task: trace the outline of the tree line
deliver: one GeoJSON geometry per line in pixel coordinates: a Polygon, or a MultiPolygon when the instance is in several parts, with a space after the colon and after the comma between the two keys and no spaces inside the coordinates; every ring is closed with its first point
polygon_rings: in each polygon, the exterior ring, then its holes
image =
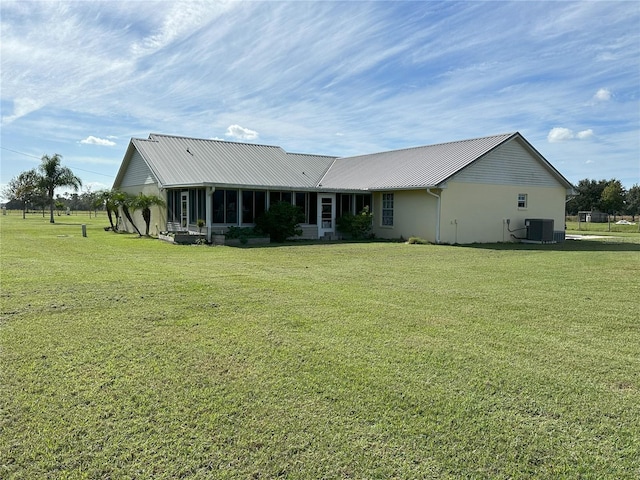
{"type": "Polygon", "coordinates": [[[600,180],[584,179],[579,181],[575,187],[576,195],[569,200],[566,205],[566,210],[568,215],[576,215],[581,211],[597,211],[614,215],[630,215],[635,220],[635,215],[640,215],[640,185],[636,184],[627,190],[623,186],[620,180],[615,179],[607,180],[600,180]]]}
{"type": "Polygon", "coordinates": [[[141,210],[145,225],[145,235],[149,235],[152,206],[165,206],[164,202],[159,196],[142,194],[135,196],[121,191],[107,190],[95,192],[88,191],[81,194],[77,193],[82,185],[82,180],[72,172],[70,168],[61,165],[62,156],[58,154],[51,155],[42,155],[41,164],[36,168],[21,173],[12,179],[3,190],[3,195],[9,199],[5,207],[11,209],[20,209],[26,219],[26,212],[31,209],[41,208],[44,216],[45,209],[49,207],[50,217],[50,223],[55,223],[54,210],[62,211],[68,209],[93,211],[102,210],[106,211],[111,230],[117,231],[119,227],[119,216],[121,211],[138,234],[143,235],[132,219],[132,211],[141,210]],[[59,195],[55,197],[55,190],[61,188],[71,188],[74,192],[65,197],[59,195]]]}

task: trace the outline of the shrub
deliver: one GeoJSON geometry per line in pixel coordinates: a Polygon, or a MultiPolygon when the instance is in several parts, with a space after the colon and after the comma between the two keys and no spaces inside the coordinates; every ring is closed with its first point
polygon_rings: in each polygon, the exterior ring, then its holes
{"type": "Polygon", "coordinates": [[[409,244],[419,244],[423,245],[428,244],[430,243],[426,240],[419,237],[415,237],[413,236],[409,238],[407,242],[409,244]]]}
{"type": "Polygon", "coordinates": [[[365,206],[361,212],[357,215],[349,214],[345,214],[336,220],[337,229],[344,235],[353,239],[359,239],[368,238],[371,236],[372,222],[372,215],[369,211],[369,207],[365,206]]]}
{"type": "Polygon", "coordinates": [[[239,239],[256,237],[261,236],[253,227],[244,227],[230,226],[224,236],[228,239],[239,239]]]}
{"type": "Polygon", "coordinates": [[[256,219],[256,230],[269,235],[272,241],[277,242],[283,242],[288,238],[302,235],[302,231],[299,227],[299,224],[304,221],[304,214],[300,208],[285,202],[279,202],[271,205],[270,209],[256,219]]]}

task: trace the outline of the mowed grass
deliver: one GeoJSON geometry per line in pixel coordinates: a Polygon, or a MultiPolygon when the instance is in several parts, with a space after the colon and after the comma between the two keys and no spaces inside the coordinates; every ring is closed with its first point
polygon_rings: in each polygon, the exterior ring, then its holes
{"type": "Polygon", "coordinates": [[[0,478],[221,478],[361,479],[464,478],[640,478],[640,237],[625,237],[624,241],[571,241],[557,245],[511,245],[443,246],[394,243],[294,244],[256,248],[177,246],[146,238],[102,231],[106,218],[60,217],[54,226],[40,217],[0,216],[2,285],[0,317],[0,465],[0,478]],[[80,224],[87,223],[88,237],[82,238],[80,224]]]}

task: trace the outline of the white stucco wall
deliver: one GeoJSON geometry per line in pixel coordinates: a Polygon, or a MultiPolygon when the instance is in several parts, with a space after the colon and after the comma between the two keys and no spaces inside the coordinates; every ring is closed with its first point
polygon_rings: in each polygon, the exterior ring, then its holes
{"type": "MultiPolygon", "coordinates": [[[[442,191],[440,243],[481,243],[514,241],[508,229],[513,230],[524,228],[525,219],[534,218],[554,219],[554,230],[564,230],[566,190],[562,187],[516,186],[454,182],[449,182],[446,189],[442,191]],[[527,208],[518,208],[518,194],[527,194],[527,208]],[[509,226],[504,222],[507,218],[510,222],[509,226]]],[[[519,230],[513,234],[520,237],[526,237],[526,230],[519,230]]]]}
{"type": "Polygon", "coordinates": [[[382,226],[382,193],[378,192],[373,193],[374,214],[372,231],[377,238],[394,239],[402,238],[407,239],[414,236],[432,242],[436,242],[437,199],[429,194],[424,190],[414,190],[410,191],[401,191],[387,192],[394,194],[394,226],[382,226]]]}
{"type": "MultiPolygon", "coordinates": [[[[149,233],[155,237],[159,231],[166,230],[166,208],[154,206],[151,209],[151,219],[149,233]]],[[[149,184],[134,186],[136,185],[132,185],[120,188],[121,191],[136,196],[141,193],[145,195],[155,195],[161,198],[166,202],[166,195],[160,191],[157,185],[149,184]]],[[[142,234],[144,234],[146,226],[140,209],[133,212],[130,211],[131,215],[135,224],[142,234]]],[[[121,219],[121,228],[131,233],[135,233],[135,231],[121,211],[120,213],[121,219]]]]}

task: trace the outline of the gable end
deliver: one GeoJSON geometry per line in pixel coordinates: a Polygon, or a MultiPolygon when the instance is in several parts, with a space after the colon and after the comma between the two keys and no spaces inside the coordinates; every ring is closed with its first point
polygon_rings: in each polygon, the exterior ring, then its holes
{"type": "Polygon", "coordinates": [[[137,149],[134,149],[133,151],[127,168],[120,183],[120,188],[142,185],[156,184],[159,183],[137,149]]]}
{"type": "Polygon", "coordinates": [[[452,177],[451,180],[466,183],[473,183],[507,185],[539,186],[544,187],[557,187],[560,183],[554,174],[548,170],[540,160],[532,155],[516,138],[499,146],[452,177]]]}

